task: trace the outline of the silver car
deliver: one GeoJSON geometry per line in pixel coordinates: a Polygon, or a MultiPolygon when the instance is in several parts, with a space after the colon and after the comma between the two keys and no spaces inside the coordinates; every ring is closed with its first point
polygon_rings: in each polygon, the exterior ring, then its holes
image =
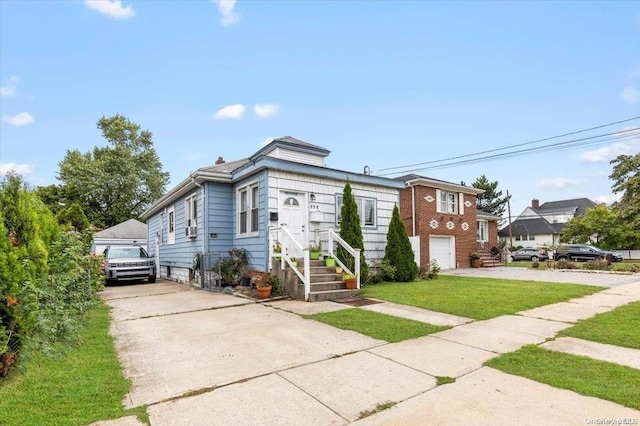
{"type": "Polygon", "coordinates": [[[541,261],[549,259],[548,253],[542,249],[530,248],[523,248],[511,253],[511,259],[514,261],[524,260],[531,261],[541,261]]]}
{"type": "Polygon", "coordinates": [[[121,281],[142,280],[146,280],[150,283],[156,282],[156,267],[154,258],[150,258],[145,249],[139,246],[119,246],[117,247],[107,247],[104,252],[105,258],[103,269],[106,284],[113,283],[117,283],[121,281]]]}

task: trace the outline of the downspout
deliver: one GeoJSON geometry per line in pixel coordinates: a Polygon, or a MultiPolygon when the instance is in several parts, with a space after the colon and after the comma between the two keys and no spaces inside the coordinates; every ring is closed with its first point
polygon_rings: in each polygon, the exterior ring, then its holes
{"type": "Polygon", "coordinates": [[[415,205],[415,186],[411,185],[412,193],[412,236],[415,237],[416,235],[416,226],[415,205]]]}
{"type": "MultiPolygon", "coordinates": [[[[203,211],[203,231],[202,236],[203,234],[202,243],[202,254],[206,253],[206,232],[205,232],[207,228],[206,219],[207,215],[206,215],[204,206],[206,205],[206,187],[203,188],[203,186],[197,182],[195,178],[191,177],[191,180],[194,185],[203,190],[203,200],[202,205],[203,211]]],[[[196,218],[197,216],[197,211],[196,213],[196,218]]]]}

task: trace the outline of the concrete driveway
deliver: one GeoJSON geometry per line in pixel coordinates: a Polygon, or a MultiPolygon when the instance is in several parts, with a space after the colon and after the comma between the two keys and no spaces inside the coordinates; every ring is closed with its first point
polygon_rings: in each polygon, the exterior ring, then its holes
{"type": "MultiPolygon", "coordinates": [[[[326,311],[348,308],[332,302],[306,303],[283,301],[266,305],[233,296],[196,290],[174,283],[155,283],[107,288],[102,295],[112,308],[112,332],[125,374],[132,382],[131,391],[125,401],[127,408],[147,404],[151,425],[340,425],[358,421],[367,424],[584,424],[584,418],[640,418],[640,412],[609,402],[544,385],[482,366],[487,359],[530,343],[541,343],[570,324],[541,317],[500,317],[484,322],[467,323],[437,334],[394,344],[390,344],[353,332],[340,330],[290,312],[326,311]],[[456,383],[437,386],[437,376],[457,377],[456,383]],[[393,409],[373,414],[377,406],[389,402],[398,403],[393,409]]],[[[632,295],[640,294],[637,287],[632,295]]]]}

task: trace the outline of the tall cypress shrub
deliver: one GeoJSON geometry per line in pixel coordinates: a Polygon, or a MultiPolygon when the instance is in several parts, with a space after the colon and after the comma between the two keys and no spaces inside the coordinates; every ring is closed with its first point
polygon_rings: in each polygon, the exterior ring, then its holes
{"type": "Polygon", "coordinates": [[[387,244],[385,250],[385,255],[383,261],[395,267],[394,280],[400,282],[406,282],[415,280],[418,272],[409,238],[404,225],[400,218],[397,205],[395,204],[387,236],[387,244]]]}
{"type": "MultiPolygon", "coordinates": [[[[341,209],[340,226],[340,237],[348,243],[351,247],[360,249],[360,272],[361,282],[366,282],[369,272],[368,266],[366,263],[364,255],[364,245],[360,219],[355,199],[353,196],[349,180],[347,180],[343,192],[343,204],[341,209]]],[[[354,258],[342,247],[338,245],[337,256],[351,271],[354,271],[355,263],[354,258]]]]}

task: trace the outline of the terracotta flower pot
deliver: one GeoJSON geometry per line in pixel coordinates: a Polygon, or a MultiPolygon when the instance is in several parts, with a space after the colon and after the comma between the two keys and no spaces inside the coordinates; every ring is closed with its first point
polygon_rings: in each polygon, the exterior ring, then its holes
{"type": "Polygon", "coordinates": [[[353,278],[348,278],[344,280],[346,285],[346,288],[349,289],[356,289],[356,279],[355,277],[353,278]]]}
{"type": "Polygon", "coordinates": [[[482,260],[480,259],[471,259],[471,264],[472,268],[480,268],[482,265],[482,260]]]}
{"type": "Polygon", "coordinates": [[[272,288],[272,286],[265,286],[261,287],[257,287],[258,295],[259,299],[264,299],[269,298],[272,288]]]}

